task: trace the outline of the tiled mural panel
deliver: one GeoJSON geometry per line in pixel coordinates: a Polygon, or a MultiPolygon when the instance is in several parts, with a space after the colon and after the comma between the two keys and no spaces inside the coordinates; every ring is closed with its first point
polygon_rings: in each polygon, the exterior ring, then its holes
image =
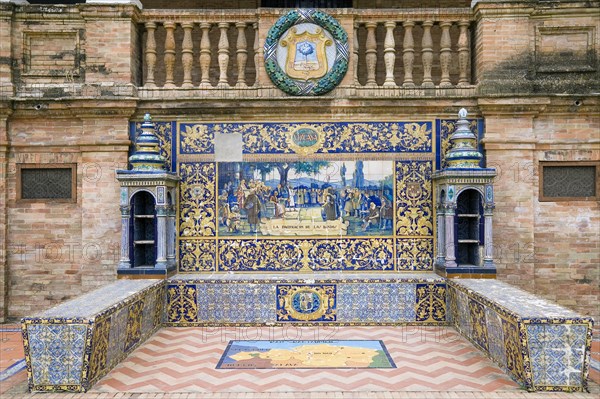
{"type": "Polygon", "coordinates": [[[589,366],[592,319],[576,315],[571,311],[540,299],[507,284],[497,281],[469,279],[471,280],[449,280],[448,286],[450,303],[449,305],[452,322],[459,331],[481,349],[513,378],[529,390],[566,391],[581,391],[586,389],[586,382],[589,366]],[[534,317],[537,315],[553,315],[550,317],[534,317]]]}
{"type": "Polygon", "coordinates": [[[85,391],[123,359],[142,342],[155,332],[159,325],[161,306],[165,295],[162,282],[135,280],[122,280],[49,310],[38,317],[23,319],[23,332],[25,348],[25,354],[28,370],[29,386],[32,391],[85,391]],[[77,317],[57,317],[73,313],[77,317]]]}
{"type": "Polygon", "coordinates": [[[319,280],[309,284],[299,284],[298,280],[282,281],[228,279],[224,278],[216,281],[181,279],[174,278],[167,282],[166,308],[167,312],[166,324],[172,326],[206,325],[223,323],[230,324],[302,323],[367,324],[383,323],[398,324],[416,323],[431,324],[446,324],[446,283],[438,278],[429,279],[421,278],[405,281],[381,278],[369,280],[319,280]]]}
{"type": "MultiPolygon", "coordinates": [[[[431,175],[434,170],[444,166],[450,136],[455,128],[456,119],[427,121],[310,122],[296,123],[205,123],[166,121],[155,121],[162,152],[170,169],[178,171],[182,178],[180,187],[178,233],[179,272],[186,273],[225,271],[295,271],[308,265],[313,271],[327,270],[404,271],[433,270],[433,239],[434,214],[431,175]],[[318,167],[343,162],[371,162],[378,159],[395,159],[392,183],[382,180],[379,184],[393,183],[395,188],[388,197],[393,213],[393,220],[383,219],[385,205],[376,201],[380,214],[378,224],[391,232],[382,230],[382,235],[391,235],[395,240],[395,249],[391,249],[387,240],[373,241],[374,237],[362,242],[357,249],[366,251],[376,244],[386,249],[385,256],[374,262],[349,257],[352,262],[339,261],[344,257],[329,256],[340,250],[339,245],[328,249],[330,242],[320,246],[327,254],[304,253],[297,246],[278,246],[288,253],[282,262],[262,262],[272,245],[267,244],[249,249],[250,258],[241,252],[231,259],[234,247],[245,248],[242,244],[223,237],[229,234],[239,235],[236,225],[246,223],[246,210],[240,207],[237,220],[235,210],[226,212],[220,199],[223,181],[218,182],[219,164],[212,162],[215,149],[215,141],[221,134],[239,134],[242,138],[242,153],[250,160],[240,164],[263,171],[276,170],[274,163],[282,161],[281,156],[290,157],[283,161],[307,164],[295,169],[301,170],[318,183],[315,187],[329,186],[329,180],[318,181],[318,167]],[[233,215],[232,221],[226,221],[226,215],[233,215]],[[261,157],[258,163],[251,157],[261,157]],[[387,257],[395,250],[395,256],[387,257]]],[[[482,119],[472,119],[470,123],[471,128],[481,140],[484,128],[482,119]]],[[[353,188],[356,183],[354,172],[349,172],[348,182],[344,181],[342,187],[353,188]]],[[[140,130],[141,122],[131,122],[132,139],[140,130]]],[[[357,220],[366,219],[369,209],[356,213],[357,220]]],[[[343,190],[337,188],[336,197],[343,197],[343,190]]],[[[264,211],[259,217],[263,220],[269,218],[264,211]]],[[[298,240],[293,237],[284,237],[290,242],[298,240]]],[[[366,178],[365,185],[375,183],[366,178]]],[[[341,238],[348,241],[359,236],[341,238]]],[[[350,222],[350,230],[357,229],[350,222]]],[[[304,235],[309,238],[318,238],[308,234],[304,235]]],[[[306,204],[294,204],[300,207],[306,204]]]]}
{"type": "Polygon", "coordinates": [[[244,272],[315,271],[425,271],[433,269],[434,222],[431,175],[434,169],[436,125],[433,121],[397,122],[310,123],[203,123],[182,122],[177,125],[172,157],[181,176],[178,227],[179,273],[240,271],[244,272]],[[211,162],[216,140],[220,134],[238,134],[242,137],[245,162],[211,162]]]}

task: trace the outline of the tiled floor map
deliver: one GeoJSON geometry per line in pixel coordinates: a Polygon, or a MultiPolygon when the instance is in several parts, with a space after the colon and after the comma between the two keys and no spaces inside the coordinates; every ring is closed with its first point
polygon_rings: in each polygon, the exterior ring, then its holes
{"type": "Polygon", "coordinates": [[[331,368],[335,369],[352,368],[396,368],[382,340],[333,340],[311,341],[236,341],[230,341],[224,353],[217,366],[220,369],[256,369],[305,368],[314,369],[331,368]]]}

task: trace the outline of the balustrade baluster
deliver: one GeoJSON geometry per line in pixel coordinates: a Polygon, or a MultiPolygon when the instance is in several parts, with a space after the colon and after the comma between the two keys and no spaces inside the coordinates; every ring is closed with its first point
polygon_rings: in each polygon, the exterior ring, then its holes
{"type": "Polygon", "coordinates": [[[355,86],[359,86],[358,74],[359,52],[359,45],[358,34],[359,24],[354,22],[353,52],[352,59],[353,68],[354,82],[355,86]]]}
{"type": "Polygon", "coordinates": [[[403,56],[404,76],[403,87],[410,88],[416,87],[413,80],[414,50],[414,40],[413,36],[412,29],[416,24],[412,21],[403,21],[404,33],[403,52],[403,56]]]}
{"type": "Polygon", "coordinates": [[[247,43],[245,31],[246,27],[246,22],[239,22],[235,24],[238,31],[237,44],[237,60],[238,78],[236,86],[241,87],[247,87],[245,73],[246,75],[247,51],[247,43]]]}
{"type": "Polygon", "coordinates": [[[201,71],[201,80],[200,87],[211,87],[209,74],[211,59],[211,53],[209,33],[212,24],[203,22],[200,25],[202,32],[200,47],[200,53],[199,60],[201,71]]]}
{"type": "Polygon", "coordinates": [[[439,23],[442,31],[440,43],[440,56],[441,76],[440,87],[451,87],[450,74],[451,52],[451,48],[450,27],[452,26],[452,22],[448,21],[443,21],[439,23]]]}
{"type": "Polygon", "coordinates": [[[175,87],[174,82],[175,49],[175,45],[174,32],[176,26],[175,22],[164,22],[163,25],[166,31],[165,43],[164,58],[165,70],[166,76],[165,83],[164,87],[169,88],[175,87]]]}
{"type": "Polygon", "coordinates": [[[422,87],[435,87],[432,78],[433,47],[433,43],[431,33],[431,28],[433,25],[433,21],[424,21],[422,27],[423,25],[422,51],[423,73],[424,74],[423,78],[422,87]]]}
{"type": "Polygon", "coordinates": [[[254,59],[255,77],[255,81],[254,86],[258,87],[259,83],[259,74],[262,57],[262,50],[260,46],[259,37],[258,23],[254,22],[252,26],[254,30],[254,42],[253,46],[254,52],[254,59]]]}
{"type": "Polygon", "coordinates": [[[469,61],[469,56],[468,37],[467,30],[469,25],[469,21],[463,20],[458,22],[459,28],[458,51],[459,75],[459,79],[458,86],[467,86],[469,83],[467,79],[467,73],[469,61]]]}
{"type": "Polygon", "coordinates": [[[229,59],[229,44],[228,35],[229,23],[225,22],[218,23],[218,27],[220,30],[220,39],[218,45],[218,62],[220,75],[217,87],[229,87],[228,83],[227,74],[229,59]]]}
{"type": "Polygon", "coordinates": [[[367,22],[365,25],[367,29],[366,52],[367,75],[367,79],[366,86],[376,86],[376,74],[377,52],[376,34],[377,22],[367,22]]]}
{"type": "Polygon", "coordinates": [[[396,87],[396,84],[394,80],[394,72],[396,53],[395,47],[394,30],[396,26],[396,22],[391,21],[385,22],[386,34],[384,42],[384,59],[386,71],[386,77],[383,86],[388,87],[396,87]]]}
{"type": "Polygon", "coordinates": [[[184,74],[183,79],[183,83],[182,87],[187,88],[193,87],[192,80],[193,52],[192,31],[194,24],[190,22],[183,22],[182,25],[184,32],[184,36],[182,44],[182,56],[183,72],[184,74]]]}
{"type": "Polygon", "coordinates": [[[155,75],[156,55],[156,51],[155,30],[157,26],[155,22],[146,22],[145,27],[147,32],[146,45],[146,59],[147,73],[146,78],[145,87],[152,88],[156,87],[154,73],[155,75]]]}

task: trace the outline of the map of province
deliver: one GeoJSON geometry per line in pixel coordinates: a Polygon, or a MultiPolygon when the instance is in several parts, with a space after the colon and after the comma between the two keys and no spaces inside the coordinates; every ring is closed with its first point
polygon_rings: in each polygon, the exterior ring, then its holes
{"type": "Polygon", "coordinates": [[[217,366],[218,369],[272,369],[289,368],[293,369],[348,368],[396,368],[395,364],[391,358],[383,342],[379,340],[351,340],[303,341],[246,341],[236,340],[230,342],[217,366]]]}

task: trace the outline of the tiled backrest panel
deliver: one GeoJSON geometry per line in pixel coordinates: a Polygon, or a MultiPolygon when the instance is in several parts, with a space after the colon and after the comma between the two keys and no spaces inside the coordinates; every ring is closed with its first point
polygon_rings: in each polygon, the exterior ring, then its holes
{"type": "Polygon", "coordinates": [[[441,279],[429,281],[387,281],[383,279],[377,282],[334,280],[304,284],[296,282],[280,283],[273,281],[225,281],[213,282],[189,280],[168,280],[166,290],[166,325],[181,326],[238,323],[253,325],[259,324],[297,322],[308,323],[365,324],[379,323],[396,324],[418,323],[429,324],[447,324],[446,313],[446,283],[441,279]]]}

